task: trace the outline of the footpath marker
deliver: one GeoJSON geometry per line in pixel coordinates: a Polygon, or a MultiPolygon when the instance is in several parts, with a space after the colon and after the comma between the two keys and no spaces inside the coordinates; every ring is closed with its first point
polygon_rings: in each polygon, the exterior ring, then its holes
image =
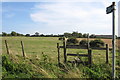
{"type": "Polygon", "coordinates": [[[115,2],[112,2],[112,6],[111,4],[110,6],[106,8],[106,14],[113,13],[112,17],[113,19],[112,23],[113,21],[112,28],[113,26],[112,37],[112,78],[115,79],[115,52],[116,54],[115,47],[115,38],[116,40],[115,31],[115,2]]]}

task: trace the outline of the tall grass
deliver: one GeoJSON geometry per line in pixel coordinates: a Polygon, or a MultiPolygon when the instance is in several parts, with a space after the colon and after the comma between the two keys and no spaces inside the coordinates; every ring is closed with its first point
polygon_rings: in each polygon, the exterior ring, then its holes
{"type": "MultiPolygon", "coordinates": [[[[111,55],[112,55],[110,51],[109,57],[110,61],[109,60],[109,64],[105,64],[105,51],[95,50],[93,50],[92,56],[93,62],[92,66],[83,65],[81,64],[77,66],[72,66],[72,64],[68,63],[66,64],[62,63],[64,59],[63,58],[63,51],[61,48],[60,52],[61,56],[61,66],[59,67],[57,63],[57,52],[56,43],[60,43],[61,46],[62,44],[59,40],[58,42],[58,38],[44,38],[46,37],[41,38],[37,37],[37,38],[28,37],[30,38],[22,37],[6,37],[1,40],[3,40],[2,47],[3,51],[2,52],[2,77],[5,78],[92,78],[94,79],[99,78],[104,79],[102,78],[111,79],[111,68],[112,70],[111,62],[112,58],[111,55]],[[25,61],[24,58],[22,56],[22,54],[20,42],[21,40],[23,41],[26,55],[27,55],[25,61]],[[6,54],[6,49],[4,44],[4,40],[7,40],[8,42],[10,52],[10,56],[6,54]]],[[[117,68],[116,73],[117,73],[116,77],[119,78],[120,78],[120,56],[118,51],[117,54],[117,58],[116,56],[117,61],[116,62],[117,68]]],[[[67,49],[67,52],[73,53],[77,53],[81,54],[82,53],[87,54],[87,50],[80,49],[74,50],[76,49],[67,49]]],[[[69,57],[67,58],[72,60],[75,57],[69,57]]],[[[82,59],[85,60],[87,59],[82,59]]]]}

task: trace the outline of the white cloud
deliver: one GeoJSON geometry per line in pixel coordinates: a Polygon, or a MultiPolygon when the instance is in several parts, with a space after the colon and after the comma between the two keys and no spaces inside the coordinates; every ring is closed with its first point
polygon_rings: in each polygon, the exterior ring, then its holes
{"type": "Polygon", "coordinates": [[[96,2],[107,1],[105,2],[110,1],[110,2],[114,1],[118,2],[120,0],[0,0],[3,2],[96,2]]]}
{"type": "MultiPolygon", "coordinates": [[[[111,17],[110,15],[106,15],[106,9],[102,6],[96,6],[98,5],[93,6],[94,3],[87,3],[88,4],[87,6],[85,5],[86,3],[76,3],[62,2],[58,2],[54,3],[47,3],[34,5],[36,6],[32,9],[36,11],[30,14],[32,20],[39,23],[45,23],[47,24],[43,26],[48,26],[53,29],[57,29],[60,31],[58,32],[67,31],[79,31],[95,33],[97,32],[103,34],[101,33],[105,33],[107,34],[111,33],[111,24],[109,24],[111,21],[111,17]],[[62,27],[67,27],[65,28],[62,27]],[[104,32],[101,31],[106,31],[104,32]]],[[[101,2],[100,4],[101,4],[105,5],[101,2]]]]}

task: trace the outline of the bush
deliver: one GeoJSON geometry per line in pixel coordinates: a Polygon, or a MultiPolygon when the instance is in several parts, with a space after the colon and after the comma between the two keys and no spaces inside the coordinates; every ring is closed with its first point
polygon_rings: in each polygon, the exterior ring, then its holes
{"type": "Polygon", "coordinates": [[[61,38],[58,38],[58,40],[63,40],[63,37],[59,37],[61,38]]]}
{"type": "Polygon", "coordinates": [[[2,78],[12,78],[10,77],[15,78],[19,78],[24,77],[25,78],[29,78],[35,74],[31,73],[33,71],[31,66],[28,65],[24,63],[18,63],[20,64],[14,63],[7,57],[9,56],[2,56],[2,70],[3,70],[2,74],[2,78]]]}
{"type": "Polygon", "coordinates": [[[81,40],[79,44],[79,45],[83,47],[87,47],[87,43],[88,44],[87,40],[81,40]]]}
{"type": "Polygon", "coordinates": [[[90,47],[103,47],[105,43],[101,40],[100,39],[98,40],[94,40],[90,41],[90,47]]]}
{"type": "Polygon", "coordinates": [[[111,79],[111,73],[110,66],[105,64],[96,64],[92,65],[89,69],[89,67],[85,67],[84,69],[84,73],[90,77],[88,78],[92,78],[92,80],[101,79],[99,80],[107,79],[111,79]]]}
{"type": "Polygon", "coordinates": [[[79,41],[75,38],[71,38],[67,40],[67,44],[77,44],[78,42],[79,41]]]}

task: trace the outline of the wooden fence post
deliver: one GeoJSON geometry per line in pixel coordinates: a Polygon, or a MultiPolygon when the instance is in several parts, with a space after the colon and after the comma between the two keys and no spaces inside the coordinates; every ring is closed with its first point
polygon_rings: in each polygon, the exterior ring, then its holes
{"type": "Polygon", "coordinates": [[[6,50],[7,50],[7,54],[9,54],[9,48],[8,47],[7,40],[5,40],[6,50]]]}
{"type": "Polygon", "coordinates": [[[106,44],[106,63],[109,63],[109,46],[110,45],[106,44]]]}
{"type": "Polygon", "coordinates": [[[92,50],[90,49],[88,49],[88,64],[90,64],[91,66],[92,62],[92,50]]]}
{"type": "Polygon", "coordinates": [[[64,52],[64,61],[66,64],[67,60],[66,49],[66,42],[65,38],[63,38],[63,42],[64,52]]]}
{"type": "Polygon", "coordinates": [[[25,59],[24,47],[23,42],[21,40],[22,51],[24,59],[25,59]]]}
{"type": "Polygon", "coordinates": [[[57,47],[58,53],[58,65],[60,65],[60,50],[59,43],[57,43],[57,47]]]}
{"type": "Polygon", "coordinates": [[[87,41],[87,48],[89,49],[90,48],[89,39],[89,34],[88,32],[87,41]]]}

